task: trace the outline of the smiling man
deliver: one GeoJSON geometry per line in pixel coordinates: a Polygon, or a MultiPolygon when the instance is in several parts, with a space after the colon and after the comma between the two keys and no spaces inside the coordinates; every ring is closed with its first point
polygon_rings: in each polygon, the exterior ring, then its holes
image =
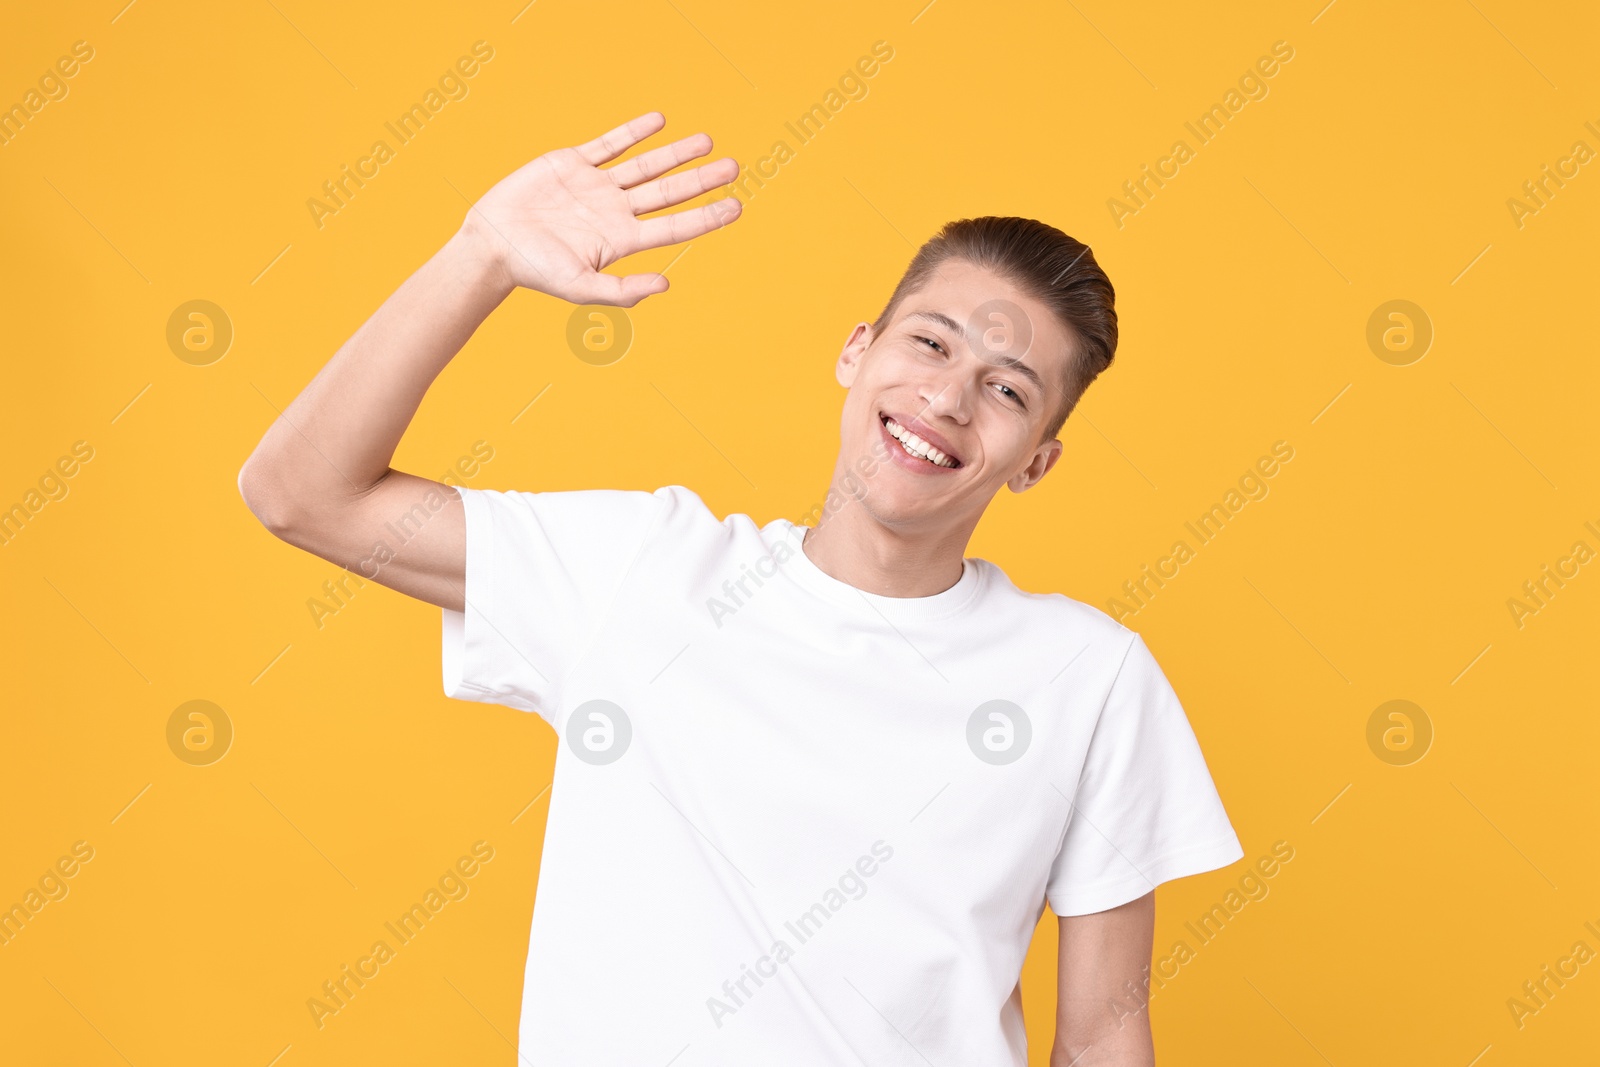
{"type": "Polygon", "coordinates": [[[441,608],[443,692],[539,714],[560,737],[526,963],[518,1050],[530,1063],[1023,1065],[1027,1060],[1018,975],[1046,904],[1060,919],[1059,1005],[1052,1064],[1136,1066],[1155,1062],[1146,1012],[1156,884],[1228,865],[1243,855],[1181,704],[1142,639],[1099,611],[1060,594],[1025,592],[965,547],[994,494],[1033,487],[1061,457],[1058,432],[1084,390],[1112,360],[1117,337],[1112,287],[1087,247],[1042,222],[996,217],[955,221],[921,248],[875,322],[855,325],[834,366],[844,396],[839,457],[814,525],[714,515],[690,488],[532,492],[454,488],[390,468],[395,449],[431,382],[488,315],[519,286],[575,303],[629,306],[668,287],[661,274],[605,275],[604,268],[632,253],[696,238],[739,217],[735,199],[641,219],[728,183],[739,171],[731,158],[672,173],[712,148],[702,133],[600,169],[665,124],[652,112],[579,147],[554,150],[515,171],[476,203],[458,233],[376,310],[272,426],[239,474],[245,503],[279,538],[441,608]]]}

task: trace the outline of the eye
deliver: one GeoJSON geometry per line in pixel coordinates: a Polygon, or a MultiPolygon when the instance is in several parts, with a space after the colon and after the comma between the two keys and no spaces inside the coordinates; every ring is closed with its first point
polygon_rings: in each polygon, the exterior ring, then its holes
{"type": "Polygon", "coordinates": [[[1008,386],[1002,383],[997,383],[999,388],[1005,391],[1009,398],[1017,402],[1018,406],[1024,406],[1022,400],[1021,396],[1008,386]]]}
{"type": "MultiPolygon", "coordinates": [[[[1004,395],[1015,403],[1021,409],[1026,409],[1026,405],[1021,395],[1010,387],[1002,383],[997,383],[999,388],[1004,391],[1004,395]]],[[[935,350],[943,354],[947,354],[944,349],[938,341],[922,335],[912,335],[914,341],[924,343],[930,346],[935,350]]]]}

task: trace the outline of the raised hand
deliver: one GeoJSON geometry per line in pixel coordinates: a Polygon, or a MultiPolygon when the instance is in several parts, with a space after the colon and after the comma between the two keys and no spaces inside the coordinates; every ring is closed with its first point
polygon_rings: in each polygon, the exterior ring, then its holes
{"type": "Polygon", "coordinates": [[[607,266],[638,251],[687,241],[735,221],[742,211],[738,199],[728,197],[700,207],[642,220],[638,216],[678,204],[733,180],[740,166],[728,157],[674,175],[667,172],[712,150],[712,138],[701,132],[603,170],[598,168],[665,126],[664,115],[651,111],[580,146],[552,150],[523,166],[492,187],[470,210],[462,229],[473,236],[511,283],[580,304],[603,304],[629,307],[669,286],[664,274],[640,273],[621,276],[602,273],[607,266]]]}

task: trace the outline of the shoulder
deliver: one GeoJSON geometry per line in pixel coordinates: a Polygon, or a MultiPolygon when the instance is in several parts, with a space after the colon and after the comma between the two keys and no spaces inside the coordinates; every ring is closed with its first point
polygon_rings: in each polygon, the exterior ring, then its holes
{"type": "Polygon", "coordinates": [[[754,524],[754,519],[742,513],[731,512],[720,518],[707,502],[694,490],[680,484],[670,484],[656,489],[651,495],[658,503],[659,522],[667,526],[694,528],[725,527],[731,529],[754,524]]]}
{"type": "Polygon", "coordinates": [[[1105,612],[1088,604],[1058,592],[1033,592],[1017,587],[1002,568],[988,560],[974,559],[975,563],[987,570],[993,601],[1001,610],[1025,624],[1037,625],[1058,636],[1078,636],[1092,639],[1099,643],[1123,648],[1138,635],[1105,612]]]}
{"type": "Polygon", "coordinates": [[[656,489],[651,495],[658,503],[662,519],[683,523],[702,523],[708,520],[712,522],[718,521],[709,506],[696,491],[680,484],[669,484],[656,489]]]}
{"type": "Polygon", "coordinates": [[[721,516],[695,491],[678,483],[657,488],[650,496],[654,499],[652,522],[646,540],[679,551],[698,548],[710,552],[727,549],[739,542],[759,537],[758,525],[752,517],[741,512],[730,512],[721,516]]]}
{"type": "Polygon", "coordinates": [[[608,488],[533,491],[454,487],[472,514],[552,532],[569,528],[585,536],[605,528],[643,535],[644,540],[676,543],[715,542],[757,531],[756,523],[750,516],[735,512],[719,518],[697,492],[681,484],[669,484],[653,490],[608,488]]]}
{"type": "Polygon", "coordinates": [[[620,547],[620,543],[666,543],[675,546],[715,542],[747,526],[754,529],[753,519],[738,513],[719,519],[697,493],[683,485],[671,484],[656,489],[592,488],[564,490],[518,490],[452,486],[465,506],[469,527],[496,531],[517,539],[538,538],[592,543],[596,549],[620,547]]]}
{"type": "Polygon", "coordinates": [[[1103,611],[1063,593],[1027,591],[1016,586],[1000,567],[987,560],[975,561],[986,570],[987,602],[993,614],[985,625],[1004,630],[1026,649],[1026,658],[1050,665],[1050,671],[1058,678],[1069,671],[1083,685],[1102,693],[1122,671],[1140,636],[1103,611]]]}

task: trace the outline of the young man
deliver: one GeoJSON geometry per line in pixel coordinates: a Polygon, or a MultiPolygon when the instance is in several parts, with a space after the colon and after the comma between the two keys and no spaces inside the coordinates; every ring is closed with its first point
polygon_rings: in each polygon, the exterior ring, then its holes
{"type": "MultiPolygon", "coordinates": [[[[1034,220],[988,218],[954,223],[920,251],[876,323],[857,323],[836,363],[844,396],[840,453],[815,526],[712,514],[691,489],[512,492],[448,487],[388,466],[430,382],[494,308],[519,285],[574,302],[629,306],[668,287],[663,275],[600,273],[623,256],[703,235],[739,217],[736,199],[640,220],[733,180],[740,168],[729,158],[669,174],[712,148],[699,134],[600,170],[666,121],[652,112],[581,146],[548,152],[501,181],[473,207],[460,231],[365,322],[270,429],[239,475],[246,504],[280,538],[443,609],[442,657],[445,694],[536,712],[558,732],[559,743],[525,977],[519,1048],[527,1063],[1020,1066],[1026,1058],[1018,973],[1046,901],[1060,918],[1059,1012],[1052,1064],[1136,1066],[1155,1062],[1146,1012],[1156,884],[1232,863],[1243,855],[1180,703],[1140,636],[1065,595],[1018,591],[997,566],[963,551],[994,493],[1033,487],[1060,458],[1059,426],[1116,348],[1113,289],[1086,246],[1034,220]],[[385,524],[406,517],[416,531],[398,550],[375,553],[385,524]]],[[[797,412],[772,410],[773,447],[797,412]]]]}

